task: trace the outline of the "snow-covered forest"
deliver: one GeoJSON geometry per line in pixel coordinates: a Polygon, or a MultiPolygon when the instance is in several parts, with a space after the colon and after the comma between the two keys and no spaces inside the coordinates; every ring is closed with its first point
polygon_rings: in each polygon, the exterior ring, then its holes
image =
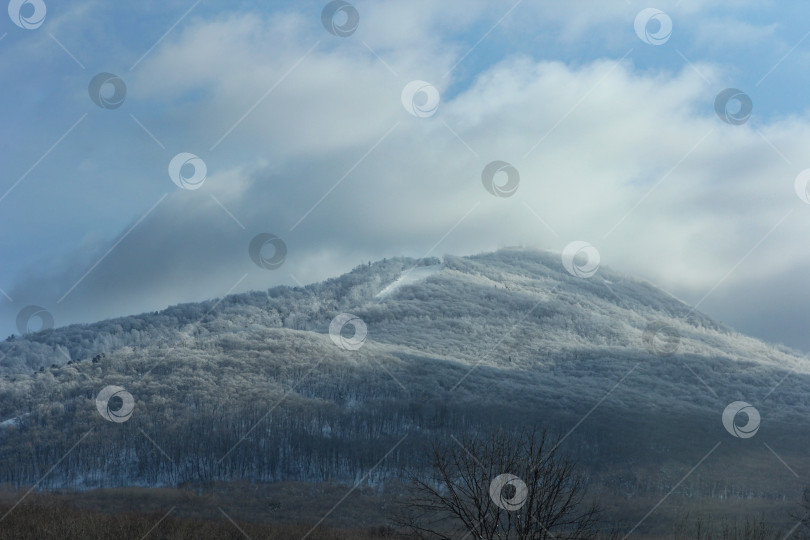
{"type": "Polygon", "coordinates": [[[592,486],[616,496],[632,497],[666,492],[719,439],[728,458],[695,474],[679,487],[686,493],[718,498],[792,498],[802,484],[791,476],[774,483],[772,475],[783,468],[761,444],[765,440],[793,465],[805,464],[810,432],[794,421],[810,413],[810,363],[786,348],[770,346],[725,328],[649,284],[601,268],[596,276],[585,280],[566,273],[557,254],[509,249],[479,256],[416,260],[399,258],[361,265],[346,275],[306,287],[282,287],[173,307],[161,311],[9,338],[0,345],[0,453],[0,481],[20,486],[36,482],[65,455],[40,488],[191,484],[223,480],[277,481],[282,480],[354,482],[370,472],[364,481],[372,486],[401,475],[404,467],[423,467],[427,440],[488,425],[517,426],[536,422],[565,437],[565,450],[585,465],[592,486]],[[730,440],[720,420],[724,407],[736,399],[752,402],[762,415],[762,430],[753,441],[730,440]],[[98,412],[95,399],[103,387],[121,386],[135,398],[132,415],[126,422],[109,422],[98,412]],[[330,323],[341,313],[351,313],[366,323],[368,336],[356,350],[339,347],[329,334],[330,323]],[[649,328],[669,331],[662,343],[649,328]],[[380,465],[378,460],[396,445],[396,450],[380,465]]]}

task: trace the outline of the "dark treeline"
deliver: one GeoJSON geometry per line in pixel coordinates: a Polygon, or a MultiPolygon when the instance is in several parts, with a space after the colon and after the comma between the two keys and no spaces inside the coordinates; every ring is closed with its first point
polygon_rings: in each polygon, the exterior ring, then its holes
{"type": "Polygon", "coordinates": [[[399,534],[384,526],[362,529],[338,529],[321,526],[315,529],[309,524],[262,524],[236,520],[233,524],[222,515],[214,519],[184,518],[158,513],[148,513],[131,511],[113,514],[77,508],[55,498],[46,496],[32,496],[13,509],[11,504],[0,504],[0,515],[7,515],[0,526],[0,540],[77,540],[114,538],[118,540],[136,540],[148,537],[155,540],[197,540],[207,538],[240,540],[246,537],[256,540],[299,540],[305,536],[313,540],[394,540],[412,538],[399,534]]]}
{"type": "MultiPolygon", "coordinates": [[[[579,416],[554,416],[552,411],[479,405],[433,399],[405,402],[390,396],[380,396],[374,384],[356,388],[342,403],[292,395],[279,405],[276,397],[246,403],[218,402],[190,396],[181,408],[155,394],[138,402],[136,412],[127,422],[116,424],[101,419],[88,395],[69,406],[57,405],[22,416],[16,425],[0,428],[0,481],[19,487],[37,483],[42,489],[199,484],[246,480],[258,482],[294,481],[354,483],[371,471],[364,483],[373,486],[392,478],[401,479],[403,468],[428,467],[426,448],[434,440],[447,440],[493,426],[518,428],[528,421],[541,422],[551,433],[564,434],[579,416]],[[378,465],[379,460],[404,437],[394,452],[378,465]],[[58,466],[49,474],[42,477],[57,462],[58,466]]],[[[593,423],[569,435],[562,448],[582,465],[585,481],[600,493],[627,500],[666,493],[681,480],[684,470],[673,457],[690,456],[697,461],[703,449],[712,447],[712,434],[675,443],[666,439],[667,434],[657,422],[614,425],[608,423],[614,414],[608,410],[592,414],[593,423]],[[644,440],[632,435],[645,432],[644,440]]],[[[792,494],[766,476],[758,480],[735,475],[736,462],[701,471],[679,485],[678,495],[689,498],[791,500],[792,494]]],[[[312,394],[316,389],[303,384],[299,392],[312,394]]],[[[681,420],[687,426],[704,421],[699,418],[681,420]]]]}

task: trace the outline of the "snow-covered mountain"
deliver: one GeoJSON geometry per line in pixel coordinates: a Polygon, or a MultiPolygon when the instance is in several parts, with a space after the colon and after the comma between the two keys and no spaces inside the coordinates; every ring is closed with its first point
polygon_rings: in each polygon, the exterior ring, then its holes
{"type": "Polygon", "coordinates": [[[795,497],[802,487],[801,473],[810,463],[804,450],[810,440],[810,363],[798,353],[733,332],[652,285],[602,267],[589,279],[567,273],[558,254],[516,248],[476,256],[418,260],[399,258],[361,265],[345,275],[305,287],[281,287],[86,325],[73,325],[0,343],[0,415],[0,482],[32,483],[65,453],[63,461],[43,482],[43,486],[153,485],[240,479],[270,481],[283,479],[352,481],[361,477],[394,446],[400,446],[367,477],[373,483],[398,475],[399,467],[424,464],[423,442],[487,424],[506,426],[539,422],[563,438],[564,449],[590,469],[593,484],[611,495],[632,498],[678,490],[717,499],[795,497]],[[121,421],[111,421],[95,403],[100,391],[109,386],[119,387],[132,396],[133,412],[121,421]],[[734,402],[747,403],[752,409],[731,408],[732,424],[723,424],[723,412],[734,402]],[[761,422],[742,431],[753,408],[761,422]],[[698,462],[703,465],[682,478],[698,462]]]}

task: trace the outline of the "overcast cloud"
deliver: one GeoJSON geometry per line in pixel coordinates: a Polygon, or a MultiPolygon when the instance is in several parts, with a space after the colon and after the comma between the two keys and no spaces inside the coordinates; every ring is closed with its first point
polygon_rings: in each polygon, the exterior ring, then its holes
{"type": "Polygon", "coordinates": [[[662,2],[660,6],[673,21],[672,37],[660,46],[646,44],[633,32],[635,15],[648,5],[620,2],[355,2],[361,24],[345,39],[328,33],[321,23],[322,2],[144,2],[139,9],[92,2],[50,3],[44,25],[25,31],[6,20],[0,32],[2,98],[0,212],[2,258],[0,324],[7,335],[15,331],[15,315],[29,303],[46,307],[59,325],[140,312],[241,291],[320,280],[383,257],[477,253],[516,244],[560,251],[572,240],[587,240],[599,250],[602,264],[655,283],[721,321],[760,338],[810,350],[810,286],[808,282],[810,208],[794,192],[794,179],[809,166],[810,128],[805,92],[810,42],[801,41],[808,17],[769,2],[662,2]],[[285,263],[277,270],[261,270],[248,257],[249,240],[264,231],[281,237],[289,249],[285,263]],[[715,96],[729,86],[741,89],[753,99],[754,115],[743,125],[726,124],[714,113],[715,96]],[[99,72],[115,73],[127,83],[126,101],[114,111],[97,107],[88,97],[87,84],[99,72]],[[180,152],[190,152],[204,160],[209,175],[198,190],[180,190],[168,176],[169,161],[180,152]],[[409,114],[401,102],[401,90],[414,79],[430,82],[442,97],[436,113],[423,119],[409,114]],[[509,162],[520,172],[520,185],[512,197],[494,197],[482,186],[481,171],[493,160],[509,162]]]}

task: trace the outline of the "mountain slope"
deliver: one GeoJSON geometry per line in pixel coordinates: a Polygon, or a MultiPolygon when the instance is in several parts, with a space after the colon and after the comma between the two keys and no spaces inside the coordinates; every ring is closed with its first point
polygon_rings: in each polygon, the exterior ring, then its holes
{"type": "Polygon", "coordinates": [[[810,439],[804,419],[810,414],[810,364],[797,354],[731,331],[649,284],[602,268],[588,280],[567,273],[556,254],[513,249],[475,256],[417,260],[398,258],[361,266],[344,276],[308,286],[232,295],[221,300],[175,306],[161,312],[63,328],[0,344],[3,374],[0,393],[0,449],[7,458],[0,466],[0,482],[32,483],[65,453],[66,457],[41,485],[81,487],[194,483],[233,479],[329,481],[356,481],[395,446],[397,451],[368,476],[372,483],[399,476],[399,466],[424,466],[423,442],[484,425],[518,426],[538,422],[564,437],[564,448],[592,471],[592,484],[613,496],[648,497],[666,493],[717,442],[723,443],[711,457],[712,463],[692,474],[682,488],[715,499],[793,497],[803,487],[761,442],[765,442],[797,470],[810,465],[804,451],[810,439]],[[753,440],[733,438],[720,421],[725,407],[736,400],[750,402],[761,414],[762,428],[753,440]],[[118,385],[134,396],[134,411],[125,423],[106,422],[94,403],[101,388],[118,385]],[[358,318],[367,326],[367,337],[352,336],[353,323],[330,336],[330,324],[343,312],[358,318]]]}

